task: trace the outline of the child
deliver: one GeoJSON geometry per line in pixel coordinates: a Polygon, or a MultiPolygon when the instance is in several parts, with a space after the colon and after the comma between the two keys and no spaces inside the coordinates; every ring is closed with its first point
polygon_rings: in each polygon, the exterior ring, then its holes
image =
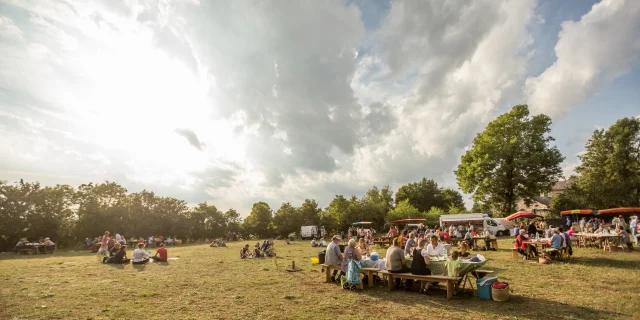
{"type": "MultiPolygon", "coordinates": [[[[458,277],[459,272],[460,268],[460,262],[458,259],[459,255],[458,251],[452,251],[451,254],[450,259],[446,261],[443,276],[456,277],[458,277]]],[[[459,286],[460,282],[459,280],[455,288],[453,295],[457,297],[457,290],[459,286]]]]}

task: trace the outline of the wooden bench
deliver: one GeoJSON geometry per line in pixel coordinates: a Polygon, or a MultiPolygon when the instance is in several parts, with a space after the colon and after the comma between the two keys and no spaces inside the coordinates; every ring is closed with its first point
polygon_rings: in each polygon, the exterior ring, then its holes
{"type": "Polygon", "coordinates": [[[394,279],[408,279],[420,281],[435,282],[447,282],[447,300],[452,299],[454,288],[456,284],[460,281],[461,277],[452,277],[437,275],[416,275],[409,273],[391,273],[385,270],[378,272],[387,277],[389,291],[392,291],[395,287],[394,279]]]}
{"type": "Polygon", "coordinates": [[[393,240],[374,240],[373,243],[378,245],[382,247],[386,246],[390,246],[392,244],[393,240]]]}
{"type": "MultiPolygon", "coordinates": [[[[373,287],[374,283],[374,279],[373,276],[379,274],[377,273],[381,270],[374,268],[361,268],[360,271],[361,274],[367,275],[368,279],[368,286],[369,288],[373,287]]],[[[321,265],[322,267],[326,277],[325,282],[331,282],[331,274],[333,270],[341,271],[341,266],[322,264],[321,265]]]]}

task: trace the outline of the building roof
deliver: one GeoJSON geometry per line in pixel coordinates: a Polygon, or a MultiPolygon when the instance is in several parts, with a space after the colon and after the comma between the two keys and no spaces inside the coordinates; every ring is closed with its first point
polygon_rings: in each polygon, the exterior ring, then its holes
{"type": "Polygon", "coordinates": [[[533,197],[533,200],[544,205],[549,206],[550,204],[551,198],[549,197],[533,197]]]}
{"type": "Polygon", "coordinates": [[[569,189],[572,184],[574,183],[574,179],[573,179],[569,178],[571,179],[557,181],[552,188],[553,191],[560,191],[569,189]]]}

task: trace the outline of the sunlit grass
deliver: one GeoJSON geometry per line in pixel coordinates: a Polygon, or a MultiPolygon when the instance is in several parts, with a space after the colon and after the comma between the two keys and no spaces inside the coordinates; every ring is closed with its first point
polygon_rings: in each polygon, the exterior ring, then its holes
{"type": "MultiPolygon", "coordinates": [[[[325,284],[319,266],[311,264],[310,260],[320,249],[309,247],[307,241],[289,245],[277,241],[278,256],[277,269],[272,258],[239,260],[238,253],[243,243],[230,243],[228,248],[209,248],[207,244],[169,248],[169,257],[180,257],[175,261],[142,265],[102,265],[94,255],[84,252],[57,252],[53,255],[28,256],[0,255],[0,318],[40,319],[280,319],[396,318],[400,319],[433,317],[459,319],[517,319],[561,318],[572,319],[638,319],[640,288],[640,251],[605,253],[595,249],[575,249],[571,262],[542,265],[511,258],[510,240],[502,239],[499,252],[481,252],[490,260],[484,268],[495,270],[499,278],[510,283],[514,291],[510,302],[500,303],[464,295],[447,302],[444,289],[435,289],[431,297],[401,290],[390,292],[380,283],[376,288],[353,292],[345,291],[335,284],[325,284]],[[288,273],[285,269],[293,259],[301,271],[288,273]]],[[[377,250],[384,256],[385,250],[377,250]]]]}

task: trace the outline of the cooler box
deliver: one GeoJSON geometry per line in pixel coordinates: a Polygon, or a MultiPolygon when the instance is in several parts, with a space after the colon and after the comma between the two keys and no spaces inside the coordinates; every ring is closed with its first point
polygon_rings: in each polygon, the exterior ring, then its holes
{"type": "Polygon", "coordinates": [[[487,278],[482,277],[484,278],[477,279],[476,283],[477,287],[478,293],[479,298],[488,300],[492,300],[491,287],[492,284],[497,281],[497,277],[487,278]]]}
{"type": "Polygon", "coordinates": [[[327,251],[323,250],[319,252],[318,253],[318,258],[319,264],[324,264],[325,262],[325,258],[326,252],[327,251]]]}

